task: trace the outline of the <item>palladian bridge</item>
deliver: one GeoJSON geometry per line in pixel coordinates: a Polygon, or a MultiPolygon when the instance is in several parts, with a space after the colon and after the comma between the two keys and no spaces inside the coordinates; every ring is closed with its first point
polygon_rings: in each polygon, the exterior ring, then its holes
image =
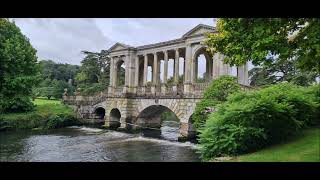
{"type": "Polygon", "coordinates": [[[232,68],[235,68],[237,79],[244,89],[248,89],[248,68],[246,64],[240,67],[231,67],[222,61],[224,57],[221,53],[212,55],[206,51],[206,47],[201,43],[206,37],[205,32],[217,33],[215,28],[207,25],[199,24],[180,38],[168,41],[135,47],[119,43],[114,44],[110,49],[106,51],[110,58],[110,83],[108,89],[93,96],[64,96],[64,103],[72,105],[80,117],[89,121],[103,121],[106,127],[122,128],[126,129],[144,127],[159,127],[161,124],[159,114],[165,109],[170,109],[177,117],[180,121],[180,133],[181,137],[189,137],[194,135],[194,131],[191,124],[190,119],[195,109],[196,104],[202,97],[203,92],[210,82],[222,75],[232,75],[232,68]],[[198,71],[198,58],[201,54],[205,58],[206,66],[204,76],[205,81],[199,82],[198,71]],[[124,84],[120,84],[120,68],[125,66],[125,71],[124,84]],[[173,72],[173,78],[168,79],[169,68],[172,68],[170,72],[173,72]],[[173,67],[169,67],[169,61],[173,63],[173,67]]]}

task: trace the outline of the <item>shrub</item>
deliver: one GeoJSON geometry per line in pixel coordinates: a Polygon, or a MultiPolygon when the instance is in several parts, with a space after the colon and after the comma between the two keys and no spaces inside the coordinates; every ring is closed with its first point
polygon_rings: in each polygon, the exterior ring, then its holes
{"type": "Polygon", "coordinates": [[[44,128],[48,129],[52,129],[64,127],[72,125],[78,125],[79,123],[75,117],[71,115],[65,115],[61,114],[63,115],[53,115],[49,116],[44,125],[44,128]]]}
{"type": "Polygon", "coordinates": [[[281,83],[261,90],[248,92],[239,92],[229,96],[226,102],[217,106],[217,111],[209,116],[204,128],[200,130],[199,141],[202,147],[201,151],[202,157],[207,158],[217,156],[223,152],[226,154],[231,155],[248,152],[254,150],[263,146],[273,144],[285,140],[300,131],[300,129],[309,125],[316,117],[319,111],[312,95],[306,93],[306,88],[304,88],[287,83],[281,83]],[[250,134],[255,134],[254,138],[250,142],[250,147],[247,143],[247,140],[242,139],[242,136],[236,136],[230,133],[234,131],[250,134]],[[228,139],[229,145],[232,142],[238,145],[229,150],[225,148],[222,142],[216,139],[228,139]],[[222,127],[229,129],[228,131],[216,130],[222,127]],[[215,143],[216,146],[214,150],[211,149],[215,143]],[[241,128],[237,130],[233,126],[241,128]],[[262,141],[266,144],[261,144],[262,141]]]}
{"type": "Polygon", "coordinates": [[[315,115],[311,122],[310,123],[311,126],[319,126],[320,124],[320,84],[316,84],[318,85],[309,86],[306,90],[306,92],[305,94],[309,96],[313,101],[315,104],[315,108],[316,110],[315,115]]]}
{"type": "Polygon", "coordinates": [[[205,129],[201,132],[200,139],[200,146],[199,150],[201,154],[201,158],[204,160],[208,160],[213,157],[219,156],[234,155],[242,152],[246,152],[257,149],[261,148],[265,145],[264,140],[267,138],[262,128],[245,127],[240,125],[228,124],[216,124],[211,122],[207,122],[211,124],[207,126],[210,128],[205,129]]]}
{"type": "Polygon", "coordinates": [[[232,93],[240,91],[240,86],[237,82],[235,77],[224,75],[217,79],[212,81],[207,89],[205,90],[204,94],[204,98],[206,99],[210,99],[219,101],[223,101],[222,102],[227,100],[228,95],[232,94],[232,93]]]}
{"type": "Polygon", "coordinates": [[[200,129],[205,123],[208,118],[209,113],[210,115],[210,111],[208,111],[208,109],[212,109],[213,110],[216,105],[221,102],[219,102],[214,100],[208,99],[204,99],[202,100],[196,104],[196,106],[195,111],[191,117],[191,121],[195,129],[200,129]]]}
{"type": "Polygon", "coordinates": [[[229,76],[221,76],[221,77],[217,79],[212,81],[209,86],[205,91],[203,100],[197,103],[194,114],[192,115],[191,120],[191,121],[196,129],[198,129],[202,127],[205,123],[210,113],[207,109],[214,109],[215,106],[225,101],[230,94],[240,91],[240,86],[237,82],[235,77],[229,76]]]}
{"type": "Polygon", "coordinates": [[[1,97],[0,102],[0,112],[25,112],[34,110],[34,106],[35,107],[31,101],[31,98],[27,96],[20,96],[16,95],[18,96],[10,98],[5,97],[1,97]]]}

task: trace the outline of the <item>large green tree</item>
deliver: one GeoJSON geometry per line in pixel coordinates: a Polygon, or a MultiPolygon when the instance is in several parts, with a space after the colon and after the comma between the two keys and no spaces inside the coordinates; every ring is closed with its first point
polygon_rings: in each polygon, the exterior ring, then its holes
{"type": "Polygon", "coordinates": [[[76,65],[57,63],[51,60],[43,60],[39,62],[39,63],[41,70],[41,76],[42,80],[40,84],[36,87],[33,90],[33,97],[40,97],[38,96],[47,97],[49,100],[51,97],[58,98],[62,98],[62,94],[64,93],[64,89],[67,88],[68,90],[68,94],[72,96],[75,89],[74,79],[79,70],[80,66],[76,65]]]}
{"type": "Polygon", "coordinates": [[[109,66],[110,62],[108,56],[103,56],[102,58],[102,53],[92,52],[86,51],[82,51],[82,52],[85,56],[83,60],[81,62],[81,66],[80,71],[77,75],[75,80],[79,83],[107,83],[106,81],[109,77],[109,66]]]}
{"type": "Polygon", "coordinates": [[[29,41],[27,37],[21,33],[20,29],[12,22],[8,19],[1,18],[0,21],[0,111],[5,112],[21,112],[25,111],[32,110],[33,106],[31,101],[32,87],[39,82],[39,68],[37,64],[37,60],[36,51],[32,46],[29,41]]]}
{"type": "Polygon", "coordinates": [[[43,79],[47,79],[48,78],[52,80],[56,79],[57,80],[63,80],[67,82],[69,81],[69,79],[73,80],[78,72],[80,67],[81,66],[75,65],[73,65],[65,63],[66,64],[58,63],[53,62],[55,61],[49,60],[40,60],[39,63],[41,68],[41,72],[43,79]]]}
{"type": "Polygon", "coordinates": [[[84,58],[81,62],[81,65],[80,70],[77,74],[75,78],[76,82],[78,88],[82,94],[87,95],[92,94],[96,92],[102,91],[107,88],[109,83],[110,67],[110,59],[107,52],[102,51],[101,53],[96,52],[82,51],[85,57],[84,58]]]}
{"type": "Polygon", "coordinates": [[[283,60],[277,59],[277,60],[272,63],[273,64],[259,66],[252,68],[249,72],[250,80],[250,85],[253,86],[264,86],[274,84],[276,84],[280,82],[291,82],[298,85],[304,86],[308,86],[315,82],[316,82],[317,73],[315,72],[305,72],[296,67],[296,61],[292,60],[283,60]]]}
{"type": "Polygon", "coordinates": [[[283,60],[296,59],[296,66],[303,71],[314,72],[320,75],[320,19],[316,18],[232,18],[222,18],[217,20],[217,27],[218,33],[214,33],[208,34],[208,40],[204,42],[208,46],[212,53],[219,52],[226,55],[225,62],[231,65],[241,65],[248,61],[252,61],[253,65],[270,65],[276,60],[283,60]]]}

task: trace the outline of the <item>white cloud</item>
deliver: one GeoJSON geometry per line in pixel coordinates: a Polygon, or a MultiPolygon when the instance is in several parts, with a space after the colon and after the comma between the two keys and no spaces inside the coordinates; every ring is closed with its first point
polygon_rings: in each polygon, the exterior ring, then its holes
{"type": "Polygon", "coordinates": [[[23,19],[16,18],[15,21],[22,31],[30,40],[33,46],[37,49],[37,53],[39,60],[44,59],[50,59],[58,62],[74,64],[79,64],[82,59],[81,50],[96,51],[100,51],[104,49],[107,49],[116,42],[121,42],[129,45],[136,46],[154,43],[179,38],[185,33],[200,23],[209,25],[213,25],[215,19],[211,18],[117,18],[77,19],[68,19],[62,18],[58,19],[46,18],[39,18],[35,19],[21,18],[23,19]]]}

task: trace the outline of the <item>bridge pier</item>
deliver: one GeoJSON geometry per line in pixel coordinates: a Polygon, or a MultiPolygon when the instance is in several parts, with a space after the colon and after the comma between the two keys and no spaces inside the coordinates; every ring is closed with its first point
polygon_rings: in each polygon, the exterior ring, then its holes
{"type": "Polygon", "coordinates": [[[184,141],[190,139],[194,139],[196,135],[196,133],[191,123],[182,123],[181,121],[180,126],[180,136],[178,138],[179,141],[184,141]]]}

